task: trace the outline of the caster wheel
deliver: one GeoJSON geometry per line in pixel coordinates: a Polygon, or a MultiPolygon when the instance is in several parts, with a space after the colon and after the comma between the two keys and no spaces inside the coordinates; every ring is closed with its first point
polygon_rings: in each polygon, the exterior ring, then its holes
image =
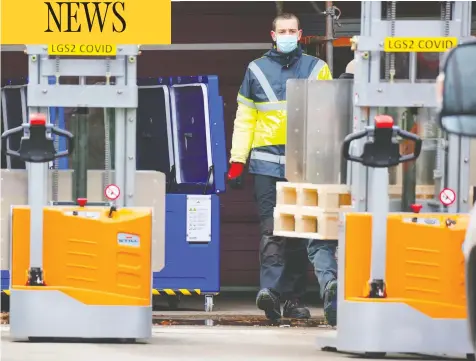
{"type": "Polygon", "coordinates": [[[1,309],[1,312],[9,312],[10,306],[10,297],[6,294],[3,291],[1,294],[1,301],[0,305],[1,309]]]}
{"type": "Polygon", "coordinates": [[[134,344],[136,343],[136,339],[134,338],[121,338],[123,339],[119,339],[119,343],[124,344],[134,344]]]}
{"type": "Polygon", "coordinates": [[[168,305],[171,310],[177,310],[180,302],[180,296],[168,296],[167,301],[168,305]]]}
{"type": "Polygon", "coordinates": [[[41,337],[28,337],[28,342],[35,343],[42,343],[47,342],[52,340],[50,339],[49,341],[47,338],[41,337]]]}
{"type": "Polygon", "coordinates": [[[366,352],[364,355],[365,358],[376,359],[378,359],[385,358],[386,354],[385,352],[366,352]]]}
{"type": "Polygon", "coordinates": [[[213,305],[214,307],[213,300],[213,296],[211,295],[206,295],[205,298],[205,312],[212,312],[213,310],[213,305]]]}
{"type": "Polygon", "coordinates": [[[323,351],[326,352],[337,352],[337,349],[334,347],[327,346],[320,349],[323,351]]]}

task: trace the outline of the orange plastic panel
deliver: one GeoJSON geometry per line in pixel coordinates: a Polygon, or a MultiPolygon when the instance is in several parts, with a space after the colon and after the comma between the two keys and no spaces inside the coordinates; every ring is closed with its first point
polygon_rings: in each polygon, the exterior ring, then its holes
{"type": "Polygon", "coordinates": [[[462,319],[466,317],[464,262],[462,251],[462,245],[468,223],[468,215],[421,214],[418,218],[431,218],[439,221],[441,225],[429,225],[403,222],[412,215],[393,214],[388,216],[387,239],[386,272],[387,299],[366,299],[366,288],[370,277],[371,229],[371,215],[348,213],[346,217],[346,238],[345,299],[350,300],[377,302],[402,302],[433,318],[441,318],[462,319]],[[449,228],[445,225],[447,218],[456,220],[456,225],[449,228]]]}
{"type": "MultiPolygon", "coordinates": [[[[58,290],[88,305],[129,305],[146,306],[150,304],[151,294],[151,257],[152,211],[148,209],[120,209],[114,213],[112,218],[108,218],[108,209],[86,208],[44,207],[44,240],[43,255],[44,277],[47,286],[40,289],[58,290]],[[133,242],[119,244],[118,237],[119,232],[140,237],[140,245],[133,242]],[[98,213],[99,218],[95,219],[70,215],[73,210],[98,213]]],[[[29,267],[30,247],[30,212],[28,207],[15,207],[13,211],[12,228],[12,289],[36,289],[39,287],[26,287],[27,271],[29,267]]]]}
{"type": "Polygon", "coordinates": [[[349,299],[355,297],[361,297],[364,295],[366,286],[368,283],[370,276],[371,244],[371,235],[372,219],[370,215],[359,213],[346,213],[346,230],[345,253],[345,293],[344,298],[349,299]]]}

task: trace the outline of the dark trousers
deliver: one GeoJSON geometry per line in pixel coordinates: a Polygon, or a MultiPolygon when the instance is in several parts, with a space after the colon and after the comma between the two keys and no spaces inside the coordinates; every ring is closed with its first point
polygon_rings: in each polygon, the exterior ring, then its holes
{"type": "Polygon", "coordinates": [[[337,264],[335,256],[337,241],[311,240],[296,238],[289,238],[274,236],[273,231],[274,224],[273,217],[273,212],[276,205],[276,182],[287,181],[283,179],[255,174],[254,181],[254,190],[260,218],[261,233],[260,250],[260,289],[268,288],[280,295],[282,299],[299,298],[305,294],[307,283],[307,269],[310,261],[314,268],[314,272],[320,284],[320,293],[322,298],[327,283],[337,278],[337,264]]]}
{"type": "Polygon", "coordinates": [[[282,299],[300,298],[306,291],[308,262],[307,247],[308,240],[302,239],[296,239],[273,236],[273,212],[276,205],[276,182],[286,180],[267,176],[259,175],[255,175],[254,180],[254,184],[255,196],[259,212],[261,230],[260,253],[260,289],[268,288],[280,295],[282,299]]]}

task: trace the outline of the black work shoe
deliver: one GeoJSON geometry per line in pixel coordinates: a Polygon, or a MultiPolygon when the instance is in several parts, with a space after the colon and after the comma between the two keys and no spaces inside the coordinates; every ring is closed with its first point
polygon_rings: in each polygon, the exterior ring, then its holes
{"type": "Polygon", "coordinates": [[[299,300],[289,300],[285,302],[283,309],[283,317],[289,318],[300,319],[309,319],[310,317],[310,313],[309,309],[304,306],[305,305],[301,304],[299,300]]]}
{"type": "Polygon", "coordinates": [[[279,297],[270,290],[265,288],[259,291],[256,300],[256,304],[259,309],[264,311],[266,316],[270,320],[277,320],[281,318],[281,314],[280,303],[279,297]]]}
{"type": "Polygon", "coordinates": [[[329,281],[326,287],[324,295],[324,315],[327,322],[330,326],[337,326],[337,281],[333,280],[329,281]]]}

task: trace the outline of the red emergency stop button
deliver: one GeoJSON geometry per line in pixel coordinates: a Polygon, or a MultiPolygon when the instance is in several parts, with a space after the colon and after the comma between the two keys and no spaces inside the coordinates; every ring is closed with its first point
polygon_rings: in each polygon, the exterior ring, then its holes
{"type": "Polygon", "coordinates": [[[422,207],[422,205],[420,204],[412,204],[410,207],[414,213],[419,213],[421,211],[422,207]]]}
{"type": "Polygon", "coordinates": [[[375,127],[380,129],[383,128],[392,128],[394,124],[393,118],[391,116],[387,115],[379,115],[374,118],[375,122],[375,127]]]}
{"type": "Polygon", "coordinates": [[[77,200],[77,204],[81,207],[84,207],[85,206],[87,202],[87,198],[78,198],[77,200]]]}
{"type": "Polygon", "coordinates": [[[45,114],[39,113],[34,113],[30,115],[30,125],[35,126],[42,126],[46,125],[46,122],[47,118],[45,114]]]}

